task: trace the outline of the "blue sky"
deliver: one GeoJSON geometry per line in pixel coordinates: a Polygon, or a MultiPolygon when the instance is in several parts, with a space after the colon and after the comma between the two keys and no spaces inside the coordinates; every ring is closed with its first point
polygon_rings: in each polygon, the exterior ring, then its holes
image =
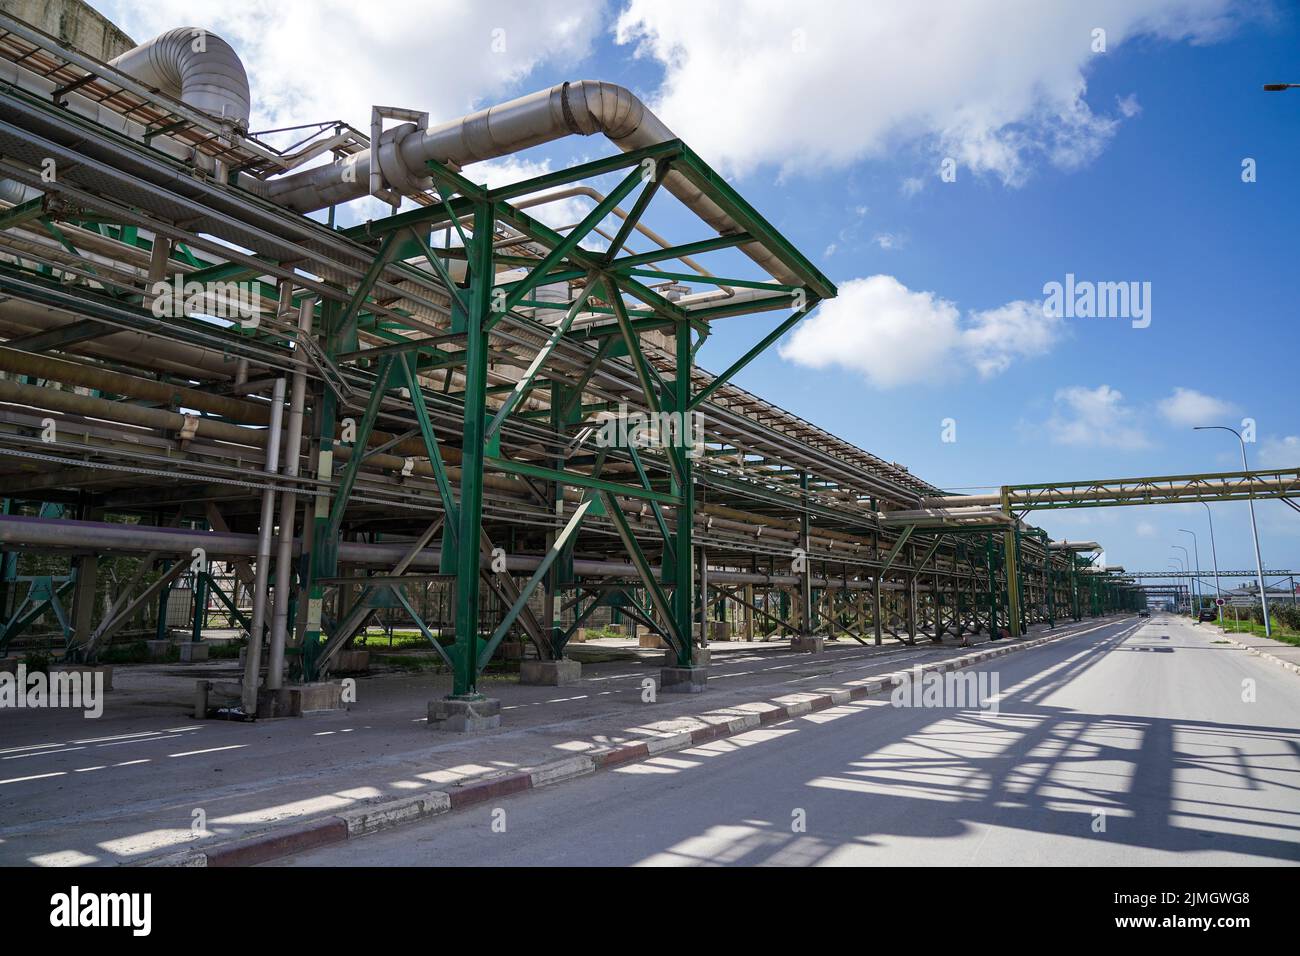
{"type": "MultiPolygon", "coordinates": [[[[362,10],[331,0],[255,4],[230,1],[204,5],[205,23],[233,43],[248,65],[254,93],[254,127],[341,117],[363,127],[371,102],[429,109],[432,123],[565,80],[596,78],[630,86],[838,284],[843,293],[738,377],[738,383],[945,488],[977,491],[998,484],[1230,470],[1240,466],[1235,439],[1225,433],[1193,433],[1189,425],[1258,423],[1251,465],[1300,466],[1296,307],[1291,292],[1300,201],[1300,92],[1263,93],[1264,81],[1300,81],[1300,20],[1294,5],[1202,0],[1104,0],[1088,5],[1041,3],[819,4],[539,1],[530,5],[379,3],[362,10]],[[1043,286],[1068,274],[1098,282],[1150,282],[1151,325],[1135,329],[1127,318],[1051,319],[1042,314],[1043,286]],[[956,419],[956,442],[940,441],[943,419],[956,419]],[[945,158],[955,161],[955,182],[939,177],[945,158]],[[1255,160],[1256,182],[1242,182],[1245,159],[1255,160]]],[[[1198,505],[1039,513],[1034,519],[1055,536],[1103,541],[1109,563],[1163,570],[1190,527],[1201,535],[1203,571],[1211,565],[1204,509],[1198,505]]],[[[479,178],[508,179],[611,153],[603,138],[572,138],[493,165],[479,178]]],[[[1300,515],[1275,501],[1256,507],[1266,566],[1300,567],[1300,515]]],[[[780,319],[772,315],[721,321],[699,355],[703,365],[720,370],[780,319]]],[[[99,7],[138,39],[194,19],[188,4],[101,3],[99,7]]],[[[1224,569],[1254,566],[1245,504],[1214,505],[1218,561],[1224,569]]],[[[651,222],[672,239],[699,237],[670,209],[651,222]]],[[[744,257],[723,254],[709,264],[739,276],[753,273],[744,257]]]]}

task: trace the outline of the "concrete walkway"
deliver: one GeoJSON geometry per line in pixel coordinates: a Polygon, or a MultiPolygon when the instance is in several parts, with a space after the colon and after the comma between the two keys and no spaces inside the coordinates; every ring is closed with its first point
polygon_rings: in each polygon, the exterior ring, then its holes
{"type": "Polygon", "coordinates": [[[1268,660],[1300,675],[1300,646],[1295,645],[1251,634],[1239,633],[1223,630],[1212,624],[1204,624],[1200,627],[1212,627],[1215,633],[1219,633],[1230,642],[1268,660]]]}
{"type": "MultiPolygon", "coordinates": [[[[683,718],[798,692],[812,692],[964,653],[950,638],[943,646],[922,639],[921,645],[867,647],[843,640],[818,657],[792,653],[785,644],[715,643],[708,691],[701,695],[659,694],[655,703],[643,703],[643,681],[657,673],[662,654],[647,652],[636,660],[586,664],[581,684],[564,687],[524,687],[509,678],[495,678],[483,689],[504,703],[501,729],[472,737],[429,731],[425,719],[426,702],[449,691],[446,676],[394,673],[358,681],[358,701],[348,713],[247,724],[193,720],[188,714],[193,681],[198,677],[228,679],[236,672],[233,663],[119,668],[103,717],[93,721],[64,710],[0,712],[0,864],[113,865],[216,844],[288,824],[303,823],[437,787],[445,788],[676,733],[683,718]]],[[[1054,633],[1096,627],[1098,620],[1060,626],[1054,633]]]]}

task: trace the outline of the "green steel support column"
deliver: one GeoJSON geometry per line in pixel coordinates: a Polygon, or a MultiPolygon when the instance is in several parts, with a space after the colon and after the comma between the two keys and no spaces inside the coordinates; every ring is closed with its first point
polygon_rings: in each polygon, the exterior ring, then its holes
{"type": "Polygon", "coordinates": [[[800,471],[799,481],[803,507],[800,514],[800,531],[799,546],[804,552],[803,570],[800,576],[800,634],[811,635],[816,631],[816,623],[813,618],[812,609],[811,563],[810,548],[810,518],[808,508],[808,498],[809,484],[807,471],[800,471]]]}
{"type": "MultiPolygon", "coordinates": [[[[1010,636],[1014,638],[1023,634],[1020,604],[1019,577],[1017,538],[1017,531],[1014,526],[1003,533],[1005,574],[1007,599],[1007,620],[1010,636]]],[[[1005,514],[1014,518],[1010,505],[1008,488],[1004,486],[1002,490],[1002,507],[1005,514]]]]}
{"type": "Polygon", "coordinates": [[[1055,627],[1056,570],[1048,546],[1049,542],[1044,540],[1046,566],[1044,571],[1047,589],[1049,629],[1055,627]]]}
{"type": "Polygon", "coordinates": [[[156,624],[155,637],[158,641],[167,639],[167,613],[169,600],[171,592],[171,586],[169,585],[161,590],[158,599],[158,618],[156,624]]]}
{"type": "MultiPolygon", "coordinates": [[[[305,581],[300,593],[306,597],[306,612],[301,621],[301,659],[302,679],[307,683],[317,678],[317,661],[321,648],[323,602],[325,589],[320,580],[335,576],[337,560],[338,536],[331,524],[332,503],[329,494],[315,497],[311,523],[310,546],[302,557],[305,581]]],[[[337,396],[324,382],[318,384],[315,397],[316,417],[315,423],[316,437],[314,444],[315,477],[318,481],[330,482],[333,475],[334,442],[337,414],[337,396]]],[[[322,303],[320,328],[325,334],[325,353],[332,359],[337,349],[342,302],[322,303]]],[[[250,634],[250,640],[261,638],[250,634]]]]}
{"type": "Polygon", "coordinates": [[[677,506],[674,549],[675,573],[674,578],[673,613],[683,639],[678,661],[679,666],[690,667],[694,659],[692,634],[694,489],[689,442],[692,430],[689,426],[691,391],[691,372],[693,361],[690,323],[680,322],[676,328],[676,375],[672,386],[673,410],[681,414],[677,446],[668,449],[668,453],[676,462],[673,492],[682,502],[677,506]]]}
{"type": "Polygon", "coordinates": [[[993,535],[988,535],[984,543],[984,561],[988,563],[988,632],[989,640],[997,640],[997,582],[993,568],[993,535]]]}
{"type": "Polygon", "coordinates": [[[191,630],[191,642],[201,642],[203,628],[206,623],[207,593],[207,583],[204,574],[195,574],[193,585],[193,614],[191,630]]]}
{"type": "Polygon", "coordinates": [[[468,545],[479,539],[481,529],[486,426],[487,334],[494,277],[492,240],[495,216],[493,203],[477,202],[474,207],[473,232],[468,252],[471,282],[467,299],[465,384],[459,521],[462,546],[458,551],[456,565],[455,643],[452,649],[454,668],[452,698],[477,698],[479,628],[480,561],[479,550],[468,545]]]}

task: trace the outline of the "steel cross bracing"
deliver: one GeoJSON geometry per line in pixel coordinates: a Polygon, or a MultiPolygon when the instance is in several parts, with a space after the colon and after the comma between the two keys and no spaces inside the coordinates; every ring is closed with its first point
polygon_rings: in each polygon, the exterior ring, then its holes
{"type": "MultiPolygon", "coordinates": [[[[692,631],[706,609],[741,608],[782,632],[939,637],[1121,607],[1120,589],[1080,573],[1088,559],[1049,549],[1032,528],[1017,530],[1021,569],[993,545],[1010,521],[996,510],[927,508],[941,490],[741,389],[730,379],[835,288],[682,142],[670,142],[491,191],[433,163],[434,188],[410,211],[343,231],[289,212],[228,181],[193,174],[164,134],[143,138],[102,128],[29,84],[0,86],[0,173],[43,192],[36,201],[0,213],[1,367],[19,377],[0,386],[0,470],[6,492],[0,547],[63,554],[94,540],[103,553],[171,556],[200,542],[211,556],[246,561],[255,554],[259,495],[294,497],[302,518],[282,514],[297,561],[291,664],[304,679],[323,674],[363,621],[383,607],[403,606],[453,667],[457,695],[474,695],[480,670],[509,633],[521,632],[543,658],[559,656],[578,623],[564,615],[611,605],[665,634],[680,665],[692,662],[692,631]],[[192,315],[158,318],[151,309],[151,281],[161,274],[203,283],[249,281],[264,310],[256,326],[225,326],[192,315]],[[687,177],[743,230],[669,245],[643,222],[654,213],[657,183],[669,170],[687,177]],[[602,413],[702,412],[701,445],[596,447],[602,413]],[[733,366],[713,376],[693,363],[711,321],[773,309],[789,313],[733,366]],[[306,444],[291,450],[295,468],[265,469],[269,383],[281,375],[303,382],[306,444]],[[799,286],[699,265],[755,241],[775,255],[799,286]],[[443,636],[417,618],[411,589],[441,582],[456,593],[453,632],[443,636]],[[524,210],[574,191],[595,205],[577,226],[554,231],[524,210]],[[37,502],[68,502],[86,525],[23,517],[37,502]],[[183,532],[151,534],[178,510],[195,517],[183,532]],[[62,172],[54,184],[39,176],[39,158],[55,156],[62,172]],[[42,442],[37,425],[52,415],[60,428],[56,442],[42,442]],[[129,515],[139,530],[97,522],[105,514],[129,515]],[[505,573],[487,570],[496,547],[508,555],[505,573]],[[604,194],[583,183],[599,177],[618,183],[604,194]],[[707,567],[709,589],[698,596],[697,567],[707,567]],[[790,567],[797,547],[809,564],[802,574],[790,567]],[[597,252],[582,243],[595,234],[606,240],[597,252]],[[628,244],[649,235],[649,252],[628,244]]],[[[105,103],[135,103],[104,69],[78,63],[105,103]]],[[[264,173],[287,163],[241,137],[242,167],[264,173]]],[[[130,107],[139,118],[177,115],[174,101],[130,107]]],[[[42,69],[64,84],[71,67],[51,59],[42,69]]]]}

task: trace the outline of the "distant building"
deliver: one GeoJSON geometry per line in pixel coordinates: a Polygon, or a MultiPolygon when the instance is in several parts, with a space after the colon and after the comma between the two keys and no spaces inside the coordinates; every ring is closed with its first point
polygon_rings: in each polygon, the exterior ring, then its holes
{"type": "MultiPolygon", "coordinates": [[[[1249,607],[1259,603],[1259,589],[1257,584],[1250,582],[1236,588],[1223,591],[1223,596],[1228,606],[1243,607],[1249,607]]],[[[1269,584],[1266,589],[1267,600],[1271,603],[1297,603],[1298,595],[1288,587],[1274,584],[1269,584]]]]}

